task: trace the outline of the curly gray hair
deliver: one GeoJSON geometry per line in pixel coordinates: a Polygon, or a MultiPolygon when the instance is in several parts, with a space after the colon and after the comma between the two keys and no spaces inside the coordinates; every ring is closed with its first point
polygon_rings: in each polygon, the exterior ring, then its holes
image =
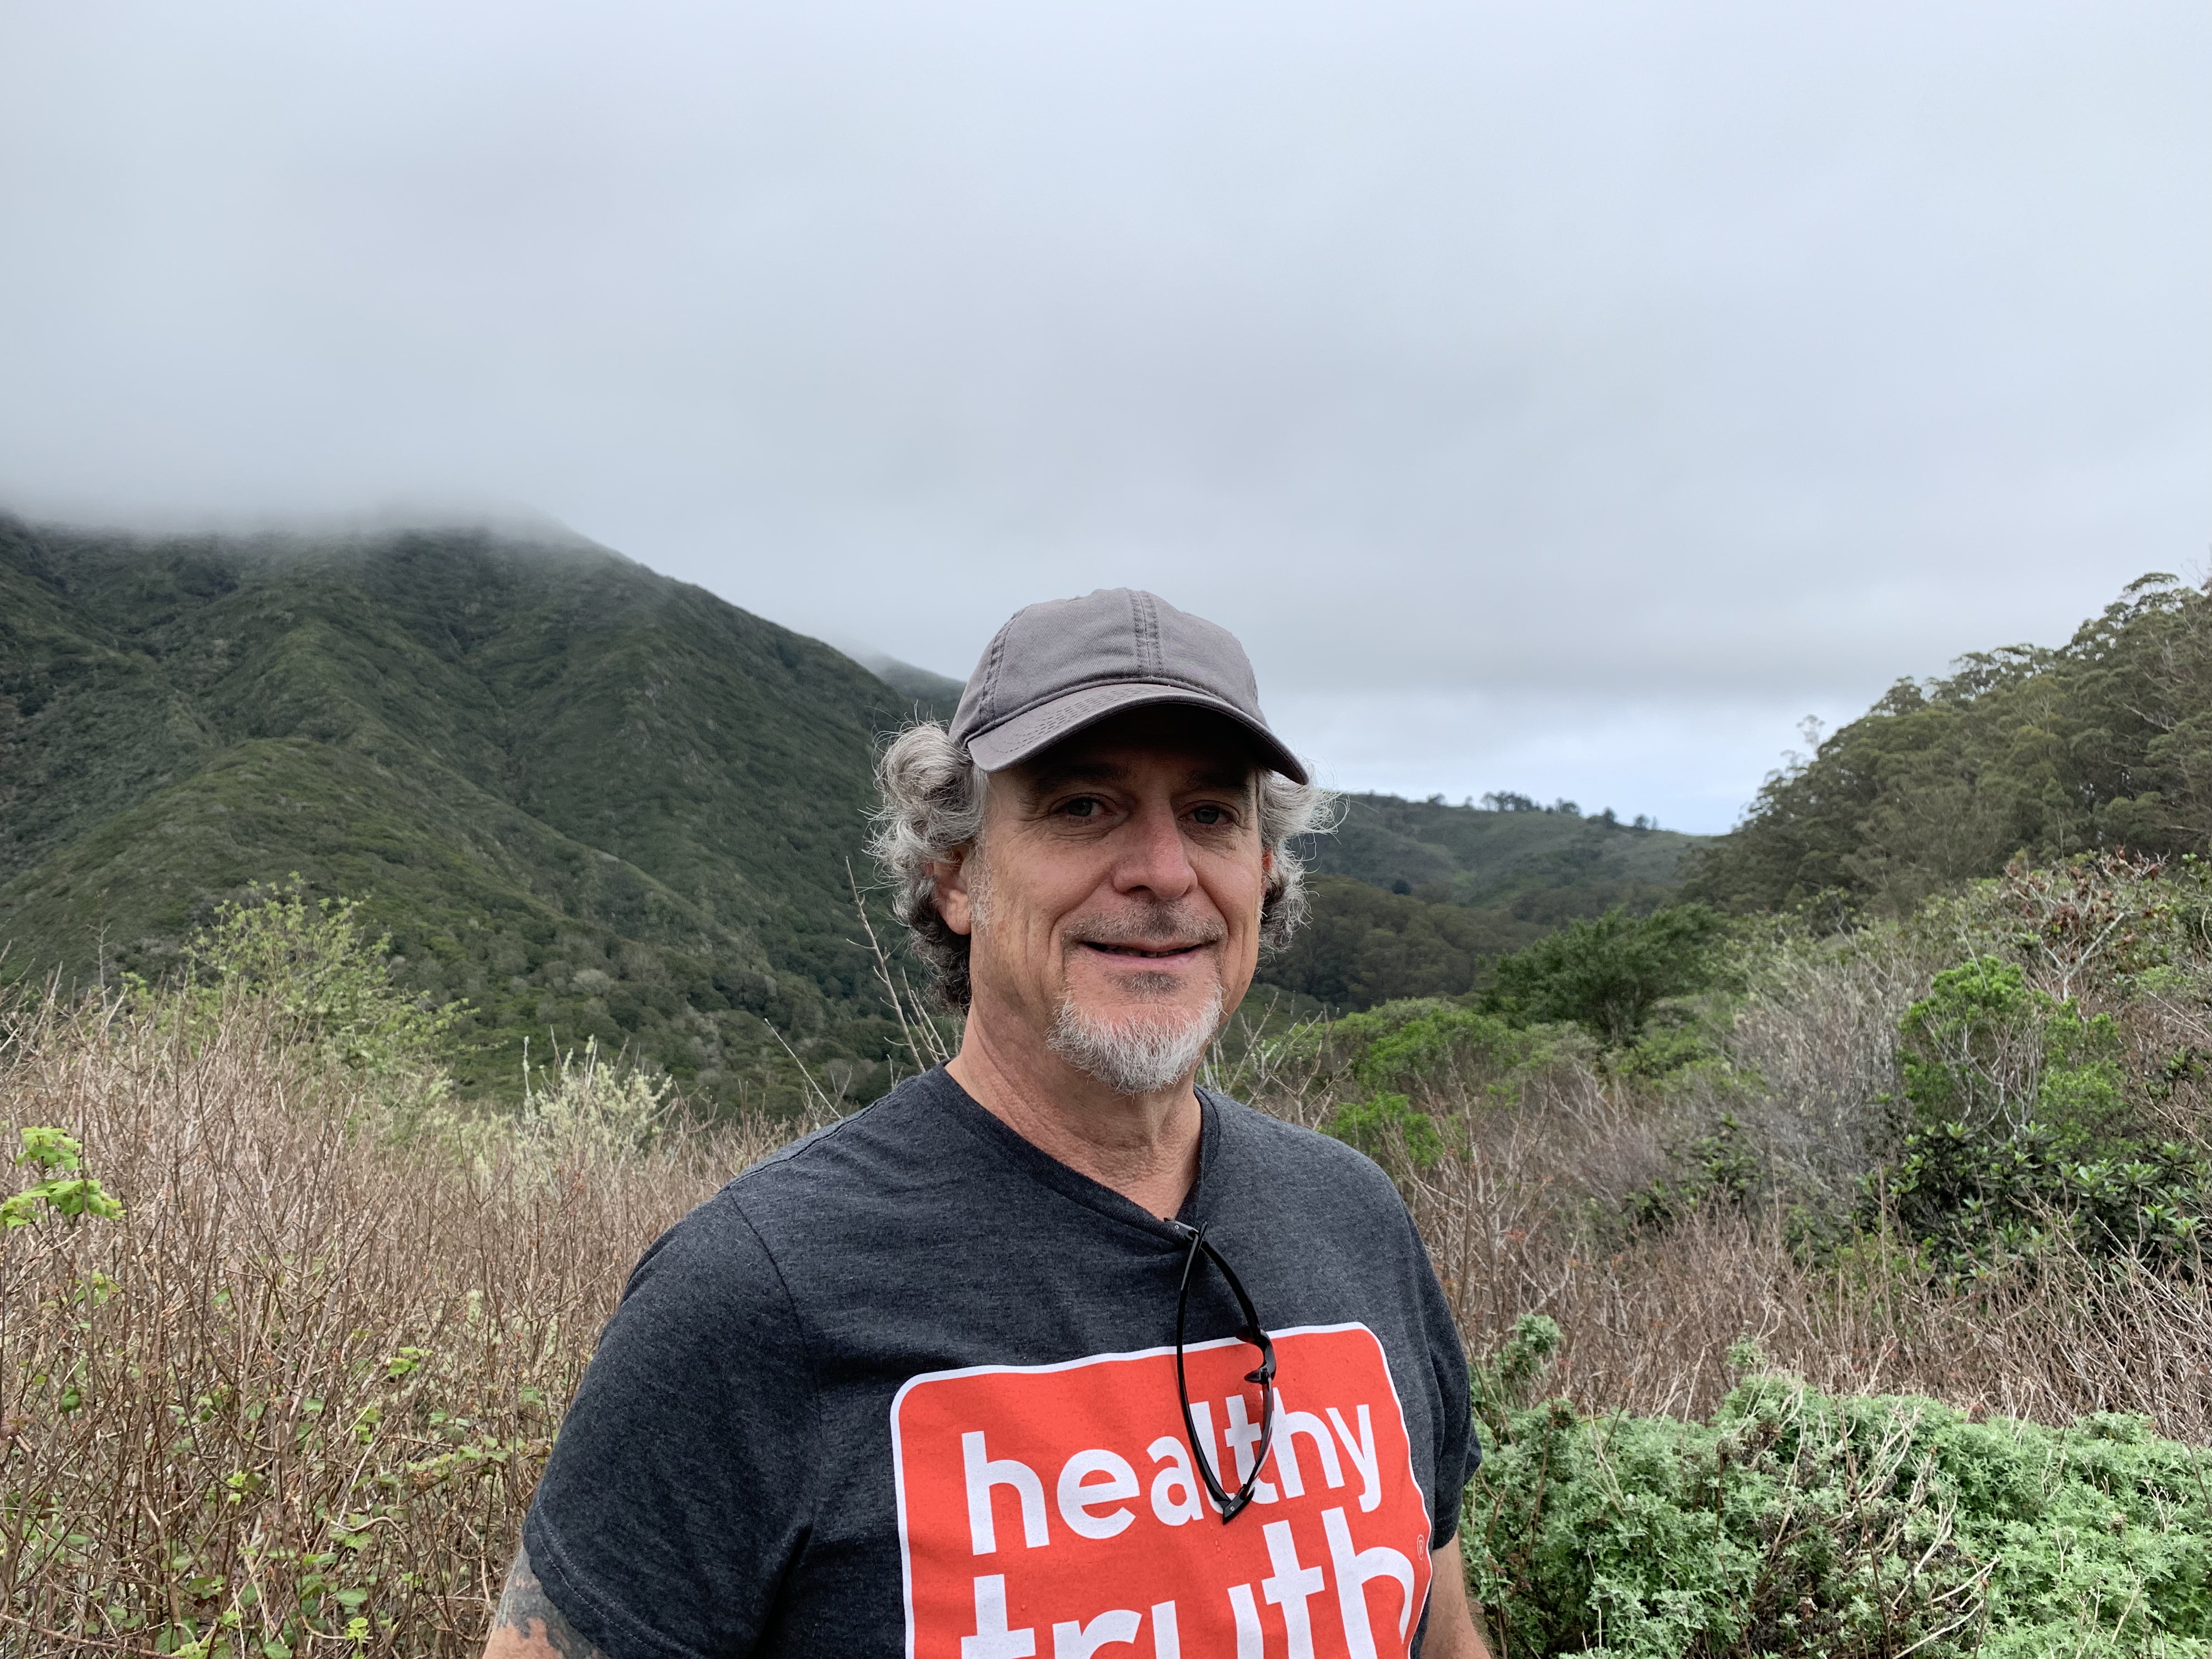
{"type": "MultiPolygon", "coordinates": [[[[975,846],[981,835],[987,775],[939,723],[923,722],[905,728],[885,747],[877,766],[880,799],[868,848],[891,889],[893,914],[907,927],[912,946],[932,975],[933,993],[945,1006],[964,1012],[970,1003],[969,939],[950,929],[938,910],[932,866],[975,846]]],[[[1290,844],[1299,836],[1330,830],[1334,794],[1269,771],[1261,774],[1259,830],[1274,858],[1262,901],[1260,939],[1264,951],[1285,945],[1308,913],[1304,863],[1290,844]]]]}

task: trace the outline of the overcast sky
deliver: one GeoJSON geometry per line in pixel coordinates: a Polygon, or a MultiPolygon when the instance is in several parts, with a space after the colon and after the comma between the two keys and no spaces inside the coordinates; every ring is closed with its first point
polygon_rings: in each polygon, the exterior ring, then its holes
{"type": "Polygon", "coordinates": [[[526,506],[778,621],[961,677],[1015,605],[1104,585],[1145,585],[1243,635],[1275,721],[1335,784],[1457,798],[1504,787],[1707,830],[1728,826],[1809,714],[1849,719],[1898,675],[1937,672],[1959,652],[2026,639],[2054,643],[2146,569],[2203,574],[2212,515],[2212,6],[2176,3],[1651,4],[806,0],[775,5],[389,0],[344,5],[0,2],[0,505],[99,520],[526,506]]]}

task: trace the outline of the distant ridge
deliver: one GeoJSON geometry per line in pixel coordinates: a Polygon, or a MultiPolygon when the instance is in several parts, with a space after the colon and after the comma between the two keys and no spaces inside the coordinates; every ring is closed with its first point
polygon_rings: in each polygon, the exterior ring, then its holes
{"type": "Polygon", "coordinates": [[[963,683],[888,656],[870,653],[858,659],[868,670],[898,693],[915,701],[925,718],[950,719],[964,689],[963,683]]]}

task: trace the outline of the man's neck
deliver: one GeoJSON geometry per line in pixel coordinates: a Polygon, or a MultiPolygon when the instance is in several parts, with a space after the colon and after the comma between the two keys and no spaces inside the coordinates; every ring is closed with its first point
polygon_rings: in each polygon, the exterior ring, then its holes
{"type": "Polygon", "coordinates": [[[1202,1116],[1190,1078],[1158,1093],[1128,1097],[1111,1090],[1048,1051],[1034,1052],[1030,1045],[994,1042],[986,1023],[971,1018],[959,1053],[947,1066],[948,1073],[980,1104],[1042,1151],[1161,1218],[1174,1218],[1197,1178],[1202,1116]]]}

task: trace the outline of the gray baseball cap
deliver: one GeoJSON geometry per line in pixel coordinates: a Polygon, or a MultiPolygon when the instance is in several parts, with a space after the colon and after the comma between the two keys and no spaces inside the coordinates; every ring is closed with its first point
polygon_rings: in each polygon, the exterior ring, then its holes
{"type": "Polygon", "coordinates": [[[1141,590],[1114,589],[1024,607],[1000,629],[967,683],[949,731],[980,767],[992,772],[1017,764],[1069,735],[1126,709],[1151,705],[1180,705],[1209,710],[1228,718],[1247,732],[1262,764],[1301,784],[1310,781],[1303,765],[1272,732],[1258,704],[1255,678],[1244,651],[1231,633],[1141,590]]]}

